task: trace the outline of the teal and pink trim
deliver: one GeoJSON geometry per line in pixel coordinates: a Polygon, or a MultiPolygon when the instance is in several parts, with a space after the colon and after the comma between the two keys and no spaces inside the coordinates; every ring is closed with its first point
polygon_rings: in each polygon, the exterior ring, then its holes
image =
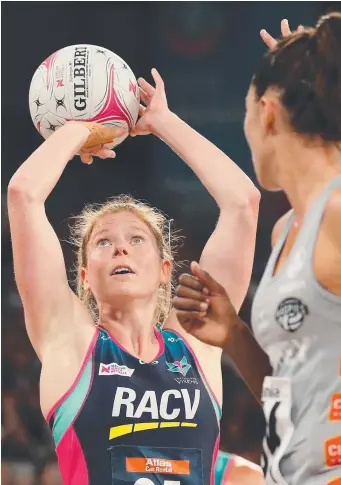
{"type": "Polygon", "coordinates": [[[59,466],[61,472],[62,480],[64,485],[89,485],[88,470],[84,454],[73,425],[83,406],[91,389],[95,369],[94,352],[100,331],[97,328],[95,334],[91,342],[79,372],[72,386],[58,401],[48,414],[46,419],[49,423],[53,417],[52,433],[55,443],[59,466]]]}
{"type": "Polygon", "coordinates": [[[231,469],[233,468],[234,464],[234,456],[222,451],[219,451],[218,454],[215,465],[215,485],[227,485],[231,469]]]}
{"type": "Polygon", "coordinates": [[[220,434],[219,434],[216,441],[213,452],[212,463],[211,473],[210,484],[213,485],[218,485],[220,484],[215,484],[215,468],[219,451],[220,438],[220,434]]]}
{"type": "Polygon", "coordinates": [[[231,456],[225,468],[222,479],[222,485],[229,483],[227,481],[231,471],[235,464],[235,461],[233,456],[231,456]]]}
{"type": "Polygon", "coordinates": [[[89,485],[89,478],[87,465],[83,451],[80,443],[72,425],[70,425],[56,447],[56,451],[58,459],[59,467],[61,474],[63,485],[89,485]]]}
{"type": "MultiPolygon", "coordinates": [[[[159,358],[164,353],[165,347],[164,341],[162,335],[160,331],[157,327],[154,327],[154,332],[159,344],[159,350],[156,356],[151,362],[153,362],[159,358]]],[[[105,332],[116,345],[123,351],[138,360],[138,358],[126,350],[123,346],[108,330],[103,328],[103,327],[98,326],[98,328],[105,332]]]]}
{"type": "Polygon", "coordinates": [[[52,408],[47,415],[46,420],[49,423],[53,415],[54,418],[53,427],[52,430],[56,445],[56,447],[67,428],[72,424],[79,413],[85,401],[92,384],[94,365],[94,360],[93,355],[99,334],[99,330],[97,328],[86,354],[81,367],[73,384],[68,391],[63,394],[62,396],[52,408]]]}
{"type": "Polygon", "coordinates": [[[219,402],[211,388],[205,375],[197,358],[195,353],[190,345],[183,335],[174,330],[170,328],[164,328],[163,331],[169,331],[177,335],[184,343],[192,355],[194,359],[199,373],[203,383],[211,399],[213,407],[215,411],[216,416],[219,427],[220,427],[220,420],[222,415],[222,411],[219,402]]]}

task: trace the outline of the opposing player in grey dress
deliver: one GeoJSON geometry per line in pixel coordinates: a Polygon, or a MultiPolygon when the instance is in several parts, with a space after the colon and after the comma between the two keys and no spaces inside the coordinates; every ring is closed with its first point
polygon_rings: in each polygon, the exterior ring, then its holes
{"type": "Polygon", "coordinates": [[[320,19],[316,28],[300,30],[279,41],[265,57],[254,77],[248,94],[245,130],[258,180],[268,190],[284,190],[292,207],[275,225],[272,236],[273,250],[253,303],[252,322],[255,338],[237,315],[224,289],[197,265],[192,265],[193,276],[182,274],[174,303],[183,326],[197,338],[222,348],[230,355],[256,397],[263,402],[267,428],[264,444],[264,469],[267,485],[339,485],[341,481],[341,150],[341,14],[330,14],[320,19]],[[204,298],[210,305],[205,313],[198,306],[204,298]]]}

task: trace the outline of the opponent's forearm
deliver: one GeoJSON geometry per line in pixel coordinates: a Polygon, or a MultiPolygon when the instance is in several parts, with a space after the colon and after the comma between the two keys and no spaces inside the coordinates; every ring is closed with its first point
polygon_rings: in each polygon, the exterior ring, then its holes
{"type": "Polygon", "coordinates": [[[247,385],[258,401],[260,402],[263,383],[265,376],[272,374],[272,368],[267,354],[262,349],[245,323],[236,315],[236,320],[230,327],[229,336],[223,349],[230,357],[247,385]]]}
{"type": "Polygon", "coordinates": [[[209,192],[216,201],[220,208],[225,206],[230,207],[234,204],[243,205],[259,198],[259,192],[244,172],[227,156],[213,144],[202,136],[172,112],[169,112],[167,115],[154,121],[153,132],[173,149],[192,169],[209,192]]]}
{"type": "Polygon", "coordinates": [[[70,159],[76,154],[85,143],[89,135],[89,131],[86,127],[79,124],[70,124],[61,128],[43,143],[19,168],[13,176],[9,184],[9,193],[13,192],[17,192],[22,194],[30,200],[44,203],[47,198],[57,183],[70,159]]]}

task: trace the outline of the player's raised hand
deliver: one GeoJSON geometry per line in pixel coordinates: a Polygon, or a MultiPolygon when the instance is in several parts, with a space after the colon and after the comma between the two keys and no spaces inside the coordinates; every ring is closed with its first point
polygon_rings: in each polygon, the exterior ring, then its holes
{"type": "Polygon", "coordinates": [[[155,88],[143,78],[138,78],[138,83],[140,91],[140,97],[143,104],[140,104],[139,114],[140,118],[136,125],[130,134],[133,136],[140,135],[145,135],[153,132],[154,122],[169,111],[163,79],[154,67],[151,72],[155,83],[155,88]]]}
{"type": "Polygon", "coordinates": [[[122,128],[106,126],[95,122],[81,122],[76,121],[89,129],[89,135],[87,140],[79,152],[80,157],[83,163],[90,164],[93,162],[93,155],[103,159],[110,158],[115,158],[116,154],[112,149],[115,144],[115,140],[128,134],[126,129],[122,128]]]}
{"type": "Polygon", "coordinates": [[[231,325],[234,325],[239,318],[224,288],[210,275],[205,271],[201,269],[198,263],[192,262],[191,267],[192,275],[186,274],[182,274],[179,279],[179,285],[176,290],[176,296],[173,300],[173,304],[179,321],[185,330],[204,343],[214,346],[224,348],[226,342],[231,330],[231,325]]]}
{"type": "MultiPolygon", "coordinates": [[[[260,34],[262,39],[269,48],[271,50],[275,48],[277,44],[277,39],[273,37],[264,29],[263,28],[260,32],[260,34]]],[[[292,34],[292,32],[290,28],[289,23],[287,19],[283,19],[281,22],[281,33],[282,37],[286,37],[292,34]]],[[[300,31],[300,32],[304,30],[304,26],[300,25],[297,30],[300,31]]]]}

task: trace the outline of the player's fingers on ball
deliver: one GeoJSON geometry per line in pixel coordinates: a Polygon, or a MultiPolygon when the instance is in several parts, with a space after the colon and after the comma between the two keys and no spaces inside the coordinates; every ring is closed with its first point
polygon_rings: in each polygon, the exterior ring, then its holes
{"type": "Polygon", "coordinates": [[[260,31],[260,35],[262,39],[269,48],[271,51],[277,44],[277,40],[270,35],[265,29],[263,29],[260,31]]]}
{"type": "Polygon", "coordinates": [[[146,94],[146,92],[141,89],[140,90],[140,98],[144,104],[148,105],[150,101],[150,97],[146,94]]]}
{"type": "Polygon", "coordinates": [[[95,154],[101,149],[102,145],[97,143],[98,144],[93,143],[95,144],[91,144],[91,146],[84,147],[82,148],[81,153],[85,153],[93,155],[94,154],[95,154]]]}
{"type": "Polygon", "coordinates": [[[204,286],[198,279],[193,276],[189,274],[184,274],[180,275],[179,280],[180,285],[186,286],[195,290],[200,291],[202,290],[204,286]]]}
{"type": "Polygon", "coordinates": [[[283,19],[281,22],[281,33],[283,37],[287,37],[287,36],[291,35],[291,31],[288,20],[287,19],[283,19]]]}
{"type": "Polygon", "coordinates": [[[106,148],[101,148],[96,154],[96,156],[102,159],[110,158],[114,158],[116,157],[116,153],[112,150],[110,150],[106,148]]]}
{"type": "Polygon", "coordinates": [[[142,105],[140,103],[139,108],[139,116],[142,117],[146,110],[146,108],[142,105]]]}
{"type": "Polygon", "coordinates": [[[99,144],[86,148],[83,148],[82,151],[82,153],[86,153],[86,154],[98,156],[99,151],[101,150],[103,145],[99,144]]]}
{"type": "Polygon", "coordinates": [[[103,144],[103,148],[105,148],[109,150],[112,150],[115,144],[113,143],[115,142],[109,142],[111,143],[107,143],[103,144]]]}
{"type": "Polygon", "coordinates": [[[115,138],[118,138],[122,136],[127,133],[127,129],[126,128],[114,127],[104,127],[102,128],[103,132],[103,138],[102,142],[103,144],[112,142],[115,138]]]}
{"type": "Polygon", "coordinates": [[[86,164],[91,164],[93,161],[93,157],[88,153],[83,152],[79,154],[82,162],[86,164]]]}
{"type": "Polygon", "coordinates": [[[202,312],[203,311],[207,311],[209,305],[205,302],[199,301],[194,299],[177,297],[177,296],[173,298],[173,306],[177,309],[181,310],[194,311],[202,312]]]}
{"type": "MultiPolygon", "coordinates": [[[[140,95],[142,95],[148,98],[149,99],[151,99],[151,96],[149,95],[148,94],[146,91],[139,86],[138,88],[139,88],[140,95]]],[[[154,90],[156,89],[154,88],[153,88],[154,90]]]]}
{"type": "Polygon", "coordinates": [[[156,85],[158,87],[162,89],[164,89],[164,82],[160,74],[157,70],[158,69],[153,68],[151,72],[156,85]]]}
{"type": "Polygon", "coordinates": [[[144,130],[142,130],[138,123],[130,132],[130,136],[133,137],[137,136],[138,135],[142,135],[146,134],[144,130]]]}
{"type": "Polygon", "coordinates": [[[207,296],[201,291],[195,290],[186,286],[180,285],[178,285],[175,291],[177,297],[188,298],[194,299],[200,301],[206,301],[207,296]]]}
{"type": "Polygon", "coordinates": [[[140,87],[149,97],[152,97],[155,91],[155,88],[143,78],[139,78],[138,81],[138,83],[140,87]]]}

